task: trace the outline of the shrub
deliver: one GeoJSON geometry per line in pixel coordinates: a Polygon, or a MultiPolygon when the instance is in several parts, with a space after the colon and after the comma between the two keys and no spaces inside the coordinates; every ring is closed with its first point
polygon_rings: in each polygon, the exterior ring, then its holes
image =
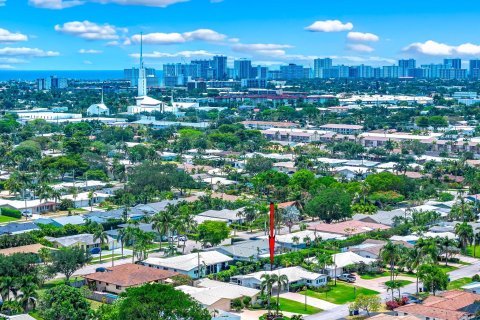
{"type": "Polygon", "coordinates": [[[446,202],[454,200],[455,197],[451,194],[447,192],[441,192],[438,196],[438,200],[442,202],[446,202]]]}
{"type": "Polygon", "coordinates": [[[21,212],[19,210],[8,208],[1,208],[1,215],[10,217],[20,219],[22,216],[21,212]]]}
{"type": "Polygon", "coordinates": [[[243,301],[242,301],[244,306],[247,307],[250,305],[252,300],[251,297],[247,296],[245,296],[244,298],[243,296],[243,301]]]}
{"type": "Polygon", "coordinates": [[[476,274],[472,277],[472,281],[475,282],[479,282],[480,280],[480,275],[476,274]]]}
{"type": "Polygon", "coordinates": [[[243,304],[241,299],[240,298],[236,298],[231,301],[231,305],[232,309],[236,310],[234,311],[239,311],[243,308],[243,304]]]}
{"type": "Polygon", "coordinates": [[[67,210],[74,207],[74,202],[72,200],[68,199],[62,199],[59,205],[59,209],[62,210],[67,210]]]}

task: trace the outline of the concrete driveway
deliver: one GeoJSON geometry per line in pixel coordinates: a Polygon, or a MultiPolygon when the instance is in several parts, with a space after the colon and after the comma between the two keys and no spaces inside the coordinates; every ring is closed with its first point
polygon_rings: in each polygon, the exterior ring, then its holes
{"type": "MultiPolygon", "coordinates": [[[[327,301],[311,297],[307,297],[307,305],[322,309],[323,310],[330,310],[335,308],[339,306],[339,305],[331,303],[327,301]]],[[[305,303],[305,295],[302,295],[298,293],[288,292],[281,294],[280,297],[302,303],[305,303]]]]}
{"type": "MultiPolygon", "coordinates": [[[[356,275],[357,279],[354,284],[354,285],[368,289],[380,292],[380,293],[388,291],[387,290],[387,286],[386,288],[385,282],[390,281],[390,277],[389,276],[372,279],[367,280],[363,279],[361,279],[359,275],[356,275]]],[[[404,276],[398,275],[400,276],[395,277],[395,280],[407,280],[413,282],[417,281],[416,280],[416,279],[412,277],[404,276]]]]}

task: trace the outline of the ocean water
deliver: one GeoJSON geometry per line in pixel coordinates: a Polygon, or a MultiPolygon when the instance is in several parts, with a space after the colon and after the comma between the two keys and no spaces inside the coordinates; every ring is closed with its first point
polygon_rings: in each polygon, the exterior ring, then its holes
{"type": "MultiPolygon", "coordinates": [[[[51,76],[55,76],[60,78],[64,78],[82,80],[122,80],[124,76],[123,70],[0,70],[0,81],[16,80],[27,81],[33,81],[40,78],[45,78],[51,76]]],[[[157,76],[161,77],[161,71],[157,71],[157,76]]]]}

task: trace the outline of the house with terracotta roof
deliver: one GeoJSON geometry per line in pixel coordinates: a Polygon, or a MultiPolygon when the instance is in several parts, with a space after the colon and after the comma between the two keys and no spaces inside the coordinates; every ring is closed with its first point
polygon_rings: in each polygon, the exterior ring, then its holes
{"type": "Polygon", "coordinates": [[[312,225],[307,229],[322,232],[342,235],[345,236],[349,236],[366,233],[373,231],[380,230],[387,230],[391,227],[382,224],[367,222],[356,220],[349,220],[345,221],[336,223],[323,223],[312,225]]]}
{"type": "Polygon", "coordinates": [[[444,292],[441,296],[430,296],[424,300],[421,304],[411,304],[402,306],[394,310],[397,315],[401,316],[412,315],[423,320],[463,320],[474,319],[480,310],[480,295],[456,290],[444,292]]]}
{"type": "Polygon", "coordinates": [[[128,288],[133,287],[140,286],[147,283],[166,283],[171,282],[171,277],[179,274],[173,271],[156,269],[140,265],[128,263],[109,268],[104,272],[97,272],[83,276],[84,278],[90,286],[94,286],[96,291],[105,292],[109,292],[118,294],[124,291],[128,288]]]}

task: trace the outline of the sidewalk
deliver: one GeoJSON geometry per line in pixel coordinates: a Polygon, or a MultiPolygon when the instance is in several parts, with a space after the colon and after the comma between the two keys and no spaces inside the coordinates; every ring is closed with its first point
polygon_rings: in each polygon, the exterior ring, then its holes
{"type": "MultiPolygon", "coordinates": [[[[323,310],[330,310],[335,308],[339,306],[336,304],[331,303],[327,301],[311,297],[307,297],[307,305],[322,309],[323,310]]],[[[302,303],[305,303],[305,296],[298,293],[288,292],[286,293],[280,294],[280,297],[302,303]]]]}

